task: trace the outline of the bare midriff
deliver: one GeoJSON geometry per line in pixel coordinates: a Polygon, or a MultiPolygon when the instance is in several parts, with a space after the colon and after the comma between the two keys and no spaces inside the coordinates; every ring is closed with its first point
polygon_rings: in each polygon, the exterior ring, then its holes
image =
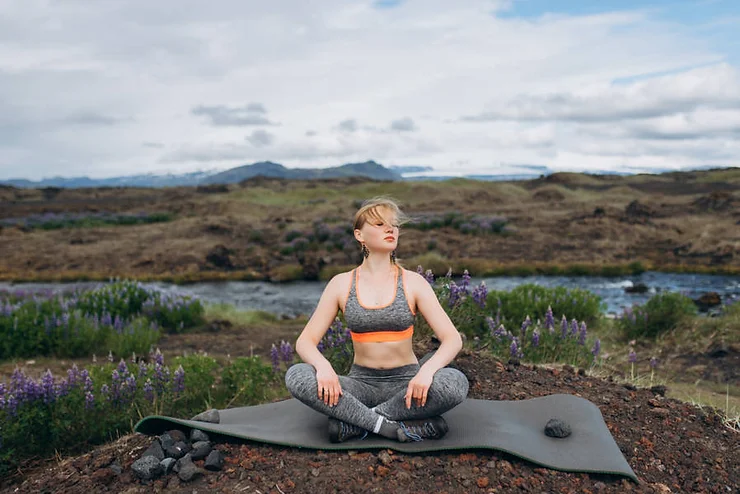
{"type": "Polygon", "coordinates": [[[354,363],[364,367],[379,369],[387,369],[419,363],[413,351],[412,338],[399,341],[381,342],[354,342],[354,363]]]}

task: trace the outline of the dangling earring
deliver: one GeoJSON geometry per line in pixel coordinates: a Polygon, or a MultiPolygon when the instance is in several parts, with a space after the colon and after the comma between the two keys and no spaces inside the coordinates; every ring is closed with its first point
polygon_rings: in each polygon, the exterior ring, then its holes
{"type": "Polygon", "coordinates": [[[390,257],[391,263],[394,264],[396,263],[396,252],[395,250],[391,252],[390,257]]]}
{"type": "Polygon", "coordinates": [[[370,253],[365,244],[362,244],[361,251],[364,258],[368,258],[370,253]]]}

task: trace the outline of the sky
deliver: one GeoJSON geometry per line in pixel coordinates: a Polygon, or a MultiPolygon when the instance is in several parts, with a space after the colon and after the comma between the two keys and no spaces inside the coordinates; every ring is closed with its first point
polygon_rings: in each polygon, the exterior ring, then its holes
{"type": "Polygon", "coordinates": [[[0,179],[90,176],[96,178],[148,173],[162,174],[224,169],[266,160],[297,168],[319,168],[372,159],[384,165],[429,165],[440,173],[506,174],[520,166],[544,166],[557,171],[623,172],[740,166],[740,3],[736,0],[308,0],[156,0],[0,0],[0,179]]]}

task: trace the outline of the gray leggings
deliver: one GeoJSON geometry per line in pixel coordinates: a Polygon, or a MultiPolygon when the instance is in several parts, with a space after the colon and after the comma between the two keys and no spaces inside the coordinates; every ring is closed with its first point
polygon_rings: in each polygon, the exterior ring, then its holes
{"type": "Polygon", "coordinates": [[[353,364],[347,376],[338,376],[343,393],[334,407],[327,406],[318,396],[318,387],[315,368],[309,364],[301,363],[289,367],[285,377],[286,385],[291,394],[297,399],[318,412],[372,431],[380,415],[394,421],[426,418],[442,414],[458,405],[466,398],[468,390],[468,381],[463,373],[455,369],[445,367],[436,372],[428,392],[426,405],[422,407],[412,403],[411,408],[407,409],[405,403],[405,395],[409,381],[414,377],[420,368],[420,364],[412,364],[391,369],[374,369],[353,364]]]}

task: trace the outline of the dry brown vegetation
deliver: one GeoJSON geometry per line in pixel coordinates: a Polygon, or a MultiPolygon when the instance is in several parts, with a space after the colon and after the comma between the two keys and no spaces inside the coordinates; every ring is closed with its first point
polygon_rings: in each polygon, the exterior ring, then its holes
{"type": "Polygon", "coordinates": [[[635,261],[643,268],[665,270],[740,273],[740,168],[719,170],[622,177],[559,173],[531,181],[489,182],[458,179],[442,182],[381,182],[358,178],[305,181],[258,178],[222,187],[43,189],[0,188],[0,220],[50,212],[170,212],[175,221],[142,225],[41,230],[12,226],[0,227],[0,280],[33,280],[107,279],[112,276],[185,281],[212,279],[284,279],[324,277],[356,261],[351,253],[321,249],[300,255],[279,253],[287,230],[310,230],[314,219],[348,225],[359,201],[382,194],[398,198],[409,214],[457,212],[506,216],[514,230],[506,235],[463,235],[451,228],[423,231],[405,228],[398,252],[410,267],[423,260],[435,259],[437,265],[469,270],[475,275],[524,272],[571,272],[596,273],[622,270],[635,261]]]}

